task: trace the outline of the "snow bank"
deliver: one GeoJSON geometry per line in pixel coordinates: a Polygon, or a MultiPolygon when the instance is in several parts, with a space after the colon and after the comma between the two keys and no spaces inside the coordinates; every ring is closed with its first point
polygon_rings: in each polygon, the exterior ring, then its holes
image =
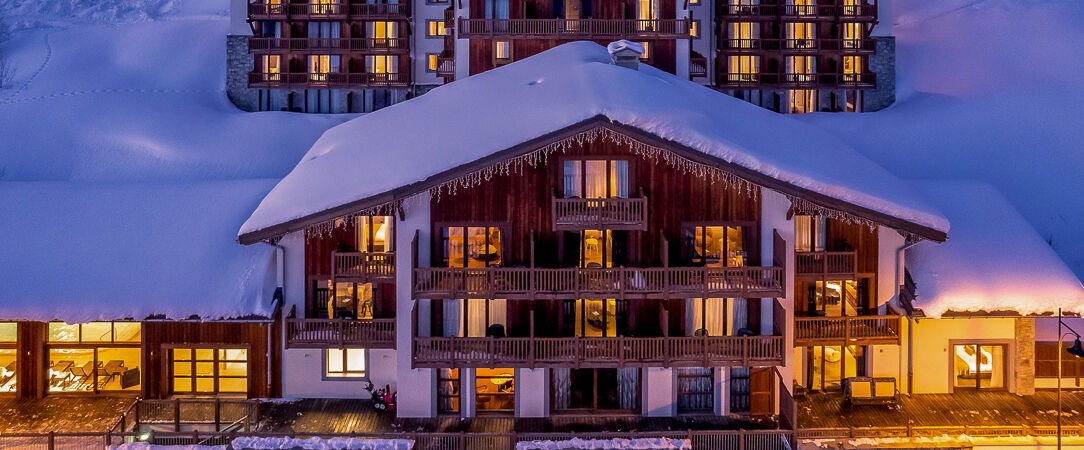
{"type": "Polygon", "coordinates": [[[270,316],[274,277],[272,248],[264,245],[241,247],[232,239],[233,233],[249,211],[274,183],[270,180],[198,182],[155,184],[100,184],[45,182],[0,182],[0,279],[0,319],[85,321],[130,318],[141,319],[157,313],[179,320],[194,315],[206,318],[238,317],[252,314],[270,316]]]}
{"type": "Polygon", "coordinates": [[[941,210],[945,211],[953,225],[950,239],[944,243],[922,242],[907,251],[906,264],[917,286],[917,297],[913,304],[928,316],[937,317],[948,311],[1016,311],[1022,314],[1055,313],[1060,306],[1067,312],[1084,313],[1084,288],[1074,274],[1048,244],[994,187],[984,183],[970,182],[916,182],[917,187],[941,210]]]}
{"type": "Polygon", "coordinates": [[[282,437],[271,438],[241,437],[233,440],[232,447],[239,450],[244,449],[260,450],[265,449],[289,449],[322,450],[356,449],[365,450],[408,450],[413,448],[414,442],[408,439],[376,439],[354,438],[331,438],[325,439],[316,437],[304,439],[282,437]]]}
{"type": "Polygon", "coordinates": [[[692,449],[691,442],[687,439],[674,439],[662,437],[663,438],[617,439],[586,439],[574,438],[569,440],[553,441],[547,440],[518,442],[515,450],[550,450],[573,449],[692,449]]]}
{"type": "Polygon", "coordinates": [[[1073,0],[912,0],[892,2],[900,21],[896,24],[898,104],[886,110],[869,114],[804,114],[800,119],[829,130],[901,178],[972,179],[992,183],[1040,233],[1079,276],[1084,278],[1084,236],[1079,225],[1084,222],[1084,185],[1079,176],[1084,167],[1084,128],[1079,107],[1084,101],[1084,92],[1079,81],[1084,65],[1084,2],[1073,0]]]}
{"type": "Polygon", "coordinates": [[[107,447],[111,450],[226,450],[227,446],[192,445],[154,445],[144,442],[134,442],[118,445],[114,445],[107,447]]]}
{"type": "Polygon", "coordinates": [[[118,24],[157,19],[179,14],[212,14],[223,15],[228,14],[227,2],[200,0],[105,0],[51,1],[0,0],[0,16],[9,30],[16,31],[32,28],[53,27],[65,27],[75,24],[118,24]]]}
{"type": "Polygon", "coordinates": [[[863,207],[946,232],[949,223],[907,185],[823,131],[645,65],[635,70],[612,65],[606,48],[591,42],[571,42],[509,65],[445,85],[417,98],[389,107],[326,131],[287,177],[278,184],[240,230],[244,234],[394,189],[599,115],[792,184],[863,207]]]}

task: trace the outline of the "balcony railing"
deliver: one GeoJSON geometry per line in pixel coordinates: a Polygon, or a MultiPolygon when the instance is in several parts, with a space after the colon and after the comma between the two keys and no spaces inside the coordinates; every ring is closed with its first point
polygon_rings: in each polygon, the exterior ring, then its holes
{"type": "Polygon", "coordinates": [[[249,52],[289,52],[293,51],[304,52],[337,53],[357,52],[374,53],[404,52],[409,51],[409,44],[407,39],[403,38],[281,38],[253,37],[248,40],[249,52]]]}
{"type": "Polygon", "coordinates": [[[250,72],[248,78],[248,87],[253,88],[342,88],[365,87],[380,87],[407,88],[410,78],[408,73],[355,73],[337,72],[315,73],[284,73],[250,72]]]}
{"type": "Polygon", "coordinates": [[[329,20],[392,18],[407,18],[410,14],[410,1],[396,4],[375,4],[361,3],[353,4],[331,3],[290,3],[286,0],[276,2],[270,1],[253,1],[248,4],[248,17],[252,20],[322,19],[329,20]]]}
{"type": "Polygon", "coordinates": [[[724,73],[719,76],[718,86],[722,88],[739,89],[765,89],[769,88],[796,89],[838,88],[843,89],[871,89],[876,87],[876,74],[867,72],[856,74],[828,73],[814,73],[810,74],[761,72],[763,73],[724,73]]]}
{"type": "Polygon", "coordinates": [[[690,57],[690,65],[689,74],[691,78],[706,77],[708,76],[707,65],[707,61],[705,57],[699,56],[701,57],[690,57]]]}
{"type": "Polygon", "coordinates": [[[790,54],[836,52],[850,54],[873,53],[876,49],[876,41],[870,38],[858,39],[815,38],[806,39],[802,38],[792,39],[764,38],[748,38],[744,39],[720,39],[719,46],[722,53],[733,54],[775,52],[780,52],[790,54]]]}
{"type": "Polygon", "coordinates": [[[643,268],[534,268],[488,267],[484,268],[414,268],[413,298],[493,298],[516,299],[637,298],[664,299],[690,297],[713,298],[773,298],[784,297],[783,269],[778,267],[665,267],[643,268]]]}
{"type": "Polygon", "coordinates": [[[490,37],[498,36],[512,38],[523,38],[542,37],[562,39],[585,39],[627,37],[666,38],[689,38],[690,19],[560,19],[481,19],[459,18],[459,38],[490,37]]]}
{"type": "Polygon", "coordinates": [[[854,21],[871,21],[877,18],[877,6],[868,4],[856,5],[751,5],[731,4],[720,7],[721,15],[752,21],[775,20],[781,19],[788,20],[831,20],[854,21]]]}
{"type": "Polygon", "coordinates": [[[641,196],[637,198],[563,198],[553,197],[552,210],[555,231],[577,231],[591,229],[646,230],[648,209],[646,196],[641,196]]]}
{"type": "Polygon", "coordinates": [[[395,254],[391,252],[332,252],[332,275],[333,279],[347,278],[367,282],[382,280],[393,281],[395,276],[395,254]]]}
{"type": "Polygon", "coordinates": [[[286,348],[326,348],[351,346],[369,348],[395,349],[395,318],[372,319],[326,319],[286,318],[286,348]]]}
{"type": "Polygon", "coordinates": [[[744,366],[778,366],[783,364],[784,346],[783,336],[683,336],[679,337],[479,337],[414,337],[413,361],[415,367],[594,367],[600,368],[634,366],[695,367],[744,366]]]}
{"type": "Polygon", "coordinates": [[[857,253],[853,251],[841,251],[837,252],[823,251],[815,252],[796,252],[795,272],[799,275],[844,276],[854,276],[857,271],[857,253]]]}
{"type": "Polygon", "coordinates": [[[821,343],[830,343],[893,344],[898,344],[900,340],[900,316],[895,315],[879,316],[821,317],[795,317],[795,345],[809,345],[821,343]]]}
{"type": "Polygon", "coordinates": [[[455,74],[455,61],[454,56],[438,56],[437,61],[437,74],[439,77],[450,78],[454,78],[455,74]]]}

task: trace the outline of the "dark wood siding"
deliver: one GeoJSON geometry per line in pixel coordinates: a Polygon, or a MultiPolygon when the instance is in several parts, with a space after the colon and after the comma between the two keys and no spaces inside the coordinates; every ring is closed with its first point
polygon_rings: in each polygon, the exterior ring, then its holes
{"type": "Polygon", "coordinates": [[[853,250],[857,251],[857,273],[871,276],[877,274],[878,258],[878,241],[877,230],[861,224],[849,223],[838,220],[827,220],[827,245],[829,250],[848,251],[853,250]]]}
{"type": "Polygon", "coordinates": [[[48,367],[47,355],[44,347],[48,334],[48,324],[43,322],[18,322],[17,388],[17,397],[27,399],[43,397],[47,385],[48,367]]]}
{"type": "Polygon", "coordinates": [[[270,380],[277,378],[277,374],[268,375],[268,358],[278,359],[277,355],[272,357],[269,347],[269,328],[271,324],[267,322],[208,322],[186,321],[181,322],[161,321],[144,321],[143,326],[143,365],[145,372],[143,382],[144,398],[167,398],[170,394],[167,346],[214,346],[248,348],[248,397],[269,397],[273,395],[270,380]]]}

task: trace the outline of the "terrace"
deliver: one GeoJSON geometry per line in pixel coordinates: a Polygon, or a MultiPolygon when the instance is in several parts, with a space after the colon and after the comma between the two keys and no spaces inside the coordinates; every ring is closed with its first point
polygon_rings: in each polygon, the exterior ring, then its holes
{"type": "Polygon", "coordinates": [[[500,37],[516,39],[520,38],[581,39],[651,38],[670,38],[681,39],[690,37],[690,19],[565,19],[561,18],[545,19],[482,19],[460,18],[458,27],[460,38],[473,38],[500,37]]]}

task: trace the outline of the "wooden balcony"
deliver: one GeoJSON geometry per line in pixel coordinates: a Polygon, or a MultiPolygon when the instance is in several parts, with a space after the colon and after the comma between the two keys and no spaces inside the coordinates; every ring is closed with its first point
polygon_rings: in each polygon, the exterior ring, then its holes
{"type": "Polygon", "coordinates": [[[728,366],[757,367],[780,366],[784,360],[784,342],[782,336],[683,336],[679,337],[477,337],[414,337],[412,366],[433,368],[462,367],[510,367],[525,368],[548,367],[573,367],[604,368],[638,366],[669,367],[717,367],[728,366]]]}
{"type": "Polygon", "coordinates": [[[822,317],[795,317],[795,345],[799,346],[818,345],[846,345],[857,344],[861,345],[878,344],[900,344],[901,315],[885,315],[882,316],[822,317]]]}
{"type": "Polygon", "coordinates": [[[707,65],[707,61],[705,57],[699,56],[690,57],[690,67],[689,72],[690,78],[706,77],[708,76],[707,65]]]}
{"type": "Polygon", "coordinates": [[[828,73],[802,74],[762,72],[764,73],[723,73],[718,76],[717,87],[725,89],[871,89],[876,88],[876,74],[868,72],[856,74],[828,73]]]}
{"type": "Polygon", "coordinates": [[[286,348],[332,348],[355,347],[391,349],[396,348],[395,337],[395,318],[370,319],[322,319],[294,318],[286,318],[286,348]]]}
{"type": "Polygon", "coordinates": [[[349,280],[364,283],[379,281],[395,282],[395,254],[391,252],[332,252],[332,278],[337,281],[349,280]]]}
{"type": "Polygon", "coordinates": [[[844,277],[844,279],[853,279],[857,271],[857,251],[818,251],[816,252],[796,252],[795,267],[796,274],[800,276],[816,276],[820,278],[837,277],[844,277]]]}
{"type": "Polygon", "coordinates": [[[574,299],[581,298],[662,299],[694,297],[705,298],[775,298],[784,297],[783,269],[779,267],[665,267],[643,268],[536,268],[489,267],[485,268],[414,268],[413,299],[475,298],[530,299],[574,299]]]}
{"type": "Polygon", "coordinates": [[[353,53],[370,54],[403,53],[409,52],[409,41],[404,38],[285,38],[251,37],[248,41],[249,52],[258,53],[285,53],[296,52],[305,53],[314,52],[328,54],[340,54],[353,53]]]}
{"type": "Polygon", "coordinates": [[[443,54],[437,58],[437,75],[440,77],[446,78],[446,82],[454,81],[455,73],[455,59],[453,55],[445,56],[443,54]]]}
{"type": "Polygon", "coordinates": [[[727,5],[720,5],[719,14],[731,20],[754,21],[762,22],[767,21],[860,21],[864,22],[877,20],[878,11],[876,4],[850,5],[776,5],[731,4],[727,5]]]}
{"type": "Polygon", "coordinates": [[[394,88],[408,88],[410,78],[408,73],[356,73],[338,72],[316,73],[282,73],[250,72],[248,78],[248,88],[266,88],[279,89],[283,88],[314,89],[341,89],[375,87],[394,88]]]}
{"type": "Polygon", "coordinates": [[[683,39],[690,37],[690,19],[654,19],[648,20],[628,19],[474,19],[460,17],[459,22],[459,38],[492,38],[497,37],[513,39],[543,38],[556,39],[585,39],[644,38],[660,39],[665,38],[683,39]]]}
{"type": "Polygon", "coordinates": [[[363,20],[382,19],[405,20],[410,17],[410,1],[397,4],[379,4],[357,3],[353,4],[335,3],[290,3],[286,0],[278,2],[264,1],[253,1],[248,4],[248,20],[363,20]]]}
{"type": "Polygon", "coordinates": [[[876,41],[870,38],[860,39],[833,39],[829,38],[799,39],[758,38],[754,39],[719,39],[719,52],[725,54],[766,54],[770,53],[791,54],[816,54],[833,53],[856,54],[870,54],[876,51],[876,41]]]}
{"type": "Polygon", "coordinates": [[[565,198],[553,197],[552,206],[552,213],[555,231],[572,231],[609,229],[614,230],[634,230],[647,231],[648,208],[646,195],[635,198],[565,198]]]}

